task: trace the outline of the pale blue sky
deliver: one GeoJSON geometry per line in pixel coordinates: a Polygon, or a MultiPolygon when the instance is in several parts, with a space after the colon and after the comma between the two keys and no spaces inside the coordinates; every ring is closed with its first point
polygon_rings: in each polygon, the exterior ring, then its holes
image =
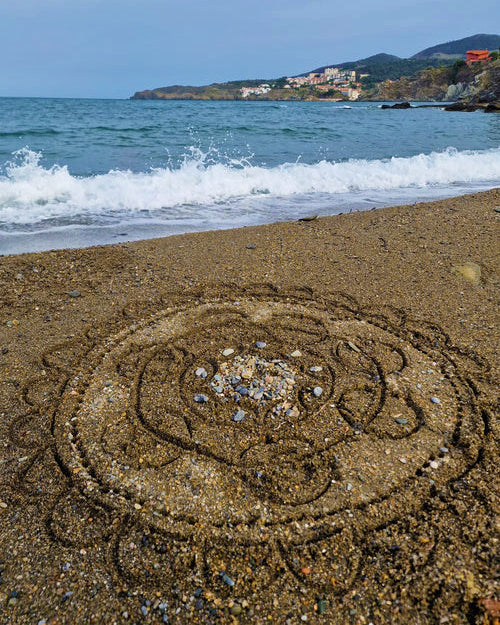
{"type": "Polygon", "coordinates": [[[296,74],[326,64],[353,60],[381,52],[407,57],[429,46],[479,33],[498,33],[500,29],[500,1],[484,0],[472,3],[468,0],[364,0],[341,2],[290,0],[62,0],[0,0],[0,96],[108,97],[127,98],[135,91],[173,84],[205,84],[243,78],[268,78],[296,74]]]}

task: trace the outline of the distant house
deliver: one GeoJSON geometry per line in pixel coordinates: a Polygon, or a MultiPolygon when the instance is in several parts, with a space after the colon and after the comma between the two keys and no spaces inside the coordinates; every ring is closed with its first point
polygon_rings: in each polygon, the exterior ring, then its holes
{"type": "Polygon", "coordinates": [[[486,62],[490,60],[489,54],[489,50],[469,50],[466,54],[466,61],[467,65],[470,65],[476,63],[486,62]]]}

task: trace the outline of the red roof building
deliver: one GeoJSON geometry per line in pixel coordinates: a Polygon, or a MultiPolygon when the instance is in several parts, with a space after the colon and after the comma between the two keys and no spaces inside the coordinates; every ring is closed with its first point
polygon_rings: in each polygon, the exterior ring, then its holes
{"type": "Polygon", "coordinates": [[[469,50],[466,54],[466,61],[467,65],[470,65],[476,63],[489,61],[490,59],[488,50],[469,50]]]}

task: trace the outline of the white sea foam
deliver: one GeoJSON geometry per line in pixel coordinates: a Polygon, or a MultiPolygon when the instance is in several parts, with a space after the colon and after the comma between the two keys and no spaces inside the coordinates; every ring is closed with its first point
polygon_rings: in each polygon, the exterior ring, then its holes
{"type": "Polygon", "coordinates": [[[134,173],[130,171],[111,171],[106,174],[87,177],[71,176],[66,166],[43,167],[40,163],[41,155],[26,148],[18,153],[0,176],[0,225],[7,228],[47,223],[92,223],[94,219],[123,220],[143,219],[160,210],[166,216],[196,218],[196,210],[210,208],[217,213],[217,206],[223,205],[226,218],[231,220],[231,203],[260,196],[288,198],[292,196],[365,192],[388,192],[408,188],[422,188],[491,182],[491,187],[500,184],[500,149],[480,151],[460,151],[449,149],[443,152],[383,160],[351,160],[344,162],[321,161],[315,164],[289,163],[269,168],[254,166],[246,161],[206,165],[203,155],[199,153],[178,167],[154,169],[146,173],[134,173]]]}

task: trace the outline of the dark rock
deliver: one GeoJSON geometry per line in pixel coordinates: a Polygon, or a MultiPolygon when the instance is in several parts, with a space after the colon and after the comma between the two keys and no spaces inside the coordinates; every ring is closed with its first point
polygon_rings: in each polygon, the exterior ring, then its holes
{"type": "Polygon", "coordinates": [[[412,108],[411,104],[408,102],[403,102],[401,103],[397,103],[393,105],[382,105],[381,108],[384,109],[407,109],[412,108]]]}
{"type": "Polygon", "coordinates": [[[478,106],[474,104],[459,102],[443,107],[445,111],[469,112],[473,112],[477,110],[478,106]]]}

